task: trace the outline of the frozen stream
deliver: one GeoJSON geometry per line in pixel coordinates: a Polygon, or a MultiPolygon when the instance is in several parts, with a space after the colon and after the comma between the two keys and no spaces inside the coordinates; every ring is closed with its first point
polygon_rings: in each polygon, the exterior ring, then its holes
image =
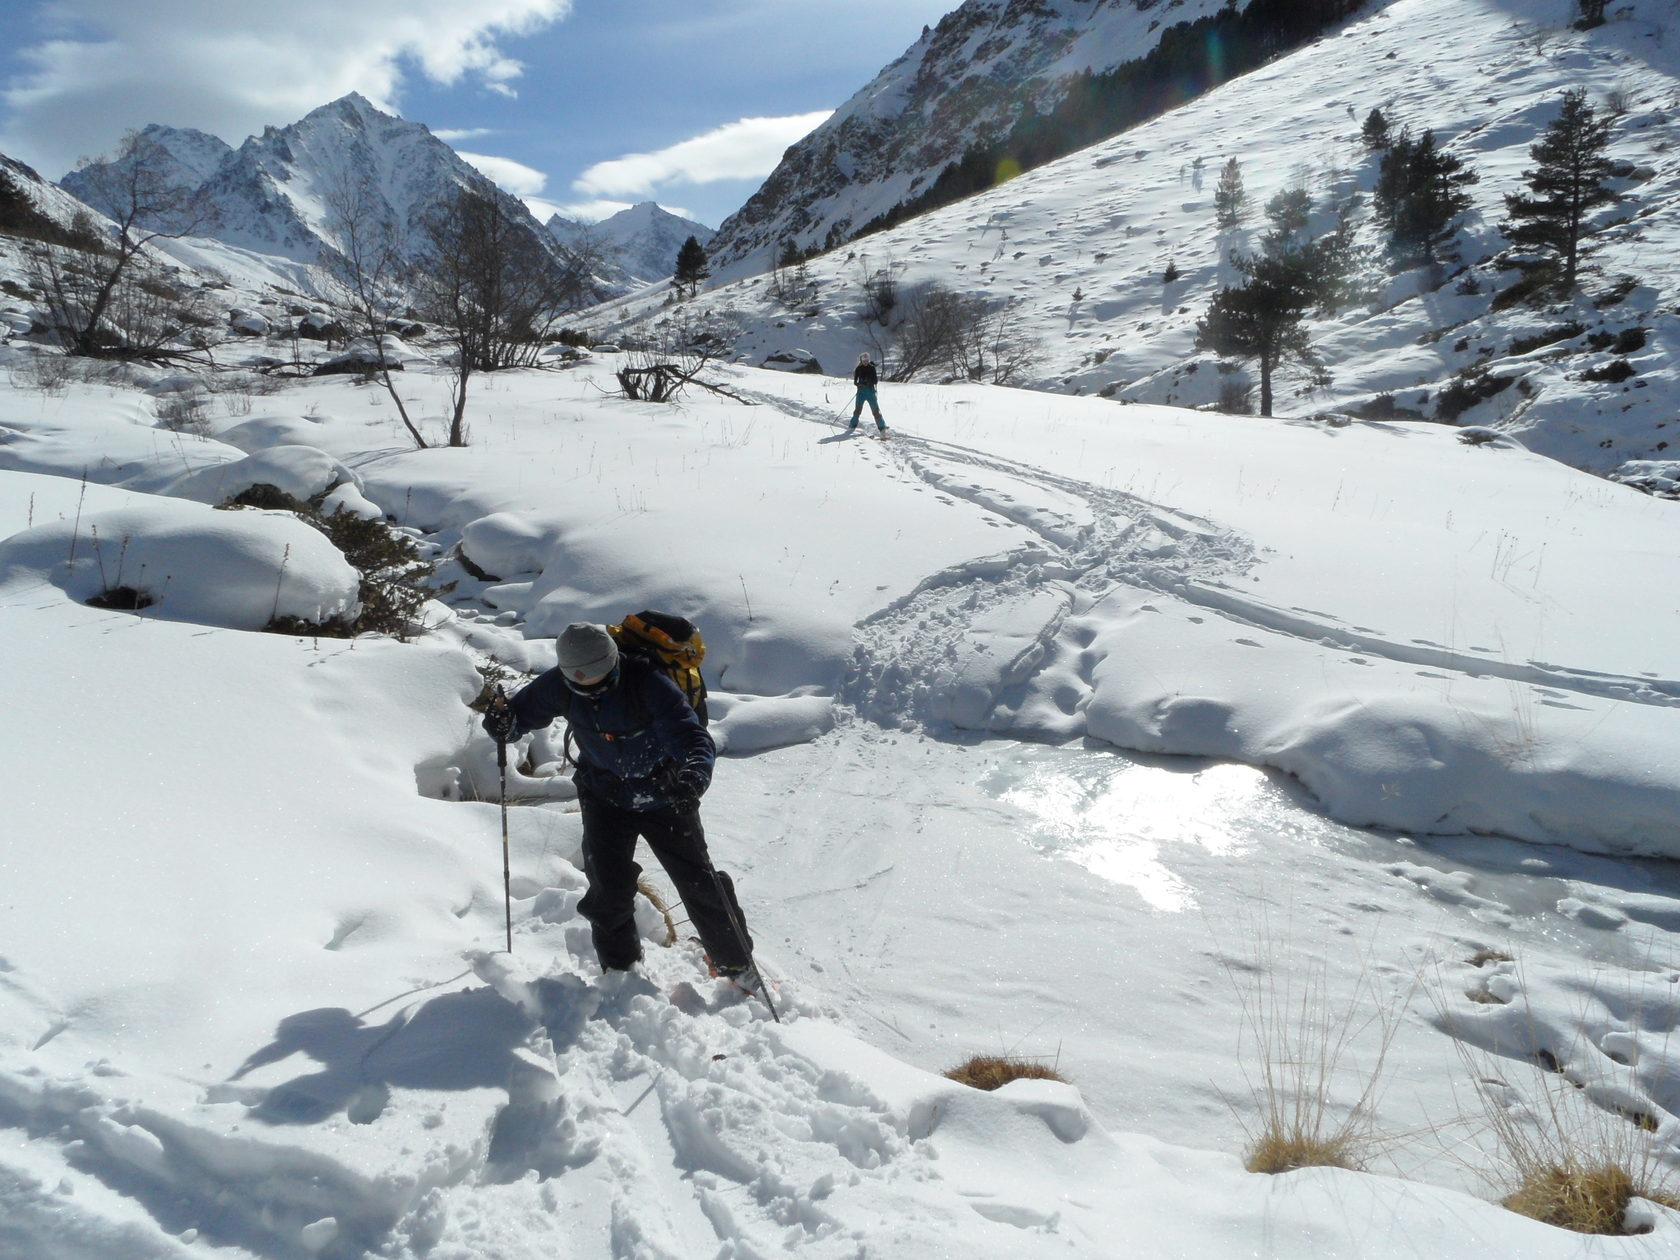
{"type": "MultiPolygon", "coordinates": [[[[1354,829],[1326,819],[1292,780],[1234,763],[1133,756],[1094,744],[1042,745],[973,737],[945,739],[853,721],[811,743],[721,762],[707,820],[718,862],[737,873],[765,965],[790,1000],[831,1013],[895,1056],[941,1072],[972,1053],[1013,1053],[1054,1061],[1079,1087],[1102,1124],[1210,1149],[1237,1150],[1251,1064],[1245,1008],[1310,973],[1336,1009],[1376,1005],[1404,1017],[1389,1063],[1399,1078],[1384,1122],[1402,1132],[1436,1124],[1457,1109],[1463,1064],[1440,1020],[1502,1009],[1472,1004],[1491,974],[1470,960],[1497,952],[1512,989],[1544,977],[1549,1026],[1617,1025],[1632,993],[1672,995],[1680,910],[1680,876],[1670,863],[1607,858],[1491,838],[1413,838],[1354,829]]],[[[1439,1151],[1410,1152],[1438,1181],[1468,1181],[1439,1151]]]]}
{"type": "Polygon", "coordinates": [[[1046,856],[1068,860],[1135,894],[1154,911],[1187,912],[1202,907],[1211,880],[1223,884],[1234,872],[1282,859],[1365,865],[1400,876],[1438,903],[1485,927],[1575,953],[1584,961],[1638,968],[1670,953],[1669,941],[1680,927],[1680,867],[1666,861],[1603,857],[1489,837],[1408,837],[1342,825],[1317,811],[1298,785],[1284,777],[1241,764],[1121,754],[1103,747],[1002,745],[982,782],[986,790],[1033,819],[1030,842],[1046,856]]]}

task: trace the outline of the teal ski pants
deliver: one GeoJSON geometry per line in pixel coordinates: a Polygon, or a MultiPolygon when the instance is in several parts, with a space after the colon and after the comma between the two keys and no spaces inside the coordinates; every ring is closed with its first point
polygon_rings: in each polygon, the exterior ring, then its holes
{"type": "Polygon", "coordinates": [[[885,427],[877,399],[876,386],[860,386],[857,391],[850,427],[854,427],[858,424],[864,405],[868,405],[878,426],[885,427]]]}

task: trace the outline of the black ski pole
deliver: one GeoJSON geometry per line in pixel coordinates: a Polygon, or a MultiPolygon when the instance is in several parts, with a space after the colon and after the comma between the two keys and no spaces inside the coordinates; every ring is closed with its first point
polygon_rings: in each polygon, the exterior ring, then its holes
{"type": "MultiPolygon", "coordinates": [[[[497,738],[497,758],[500,782],[500,806],[504,883],[504,898],[506,921],[506,945],[508,953],[512,954],[511,915],[511,887],[506,780],[507,758],[507,746],[505,741],[497,738]]],[[[507,711],[507,700],[504,689],[497,685],[491,707],[499,712],[507,711]]]]}
{"type": "Polygon", "coordinates": [[[747,959],[748,965],[758,977],[760,987],[758,995],[764,1002],[775,1022],[780,1023],[780,1017],[769,995],[769,986],[762,973],[758,971],[746,933],[735,908],[734,900],[725,886],[717,870],[708,857],[706,864],[738,943],[747,959]]]}

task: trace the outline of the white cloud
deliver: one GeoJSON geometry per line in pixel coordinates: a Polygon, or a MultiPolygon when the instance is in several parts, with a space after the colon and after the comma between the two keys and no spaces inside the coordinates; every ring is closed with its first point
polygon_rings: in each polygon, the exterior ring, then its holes
{"type": "Polygon", "coordinates": [[[542,192],[547,182],[547,177],[544,173],[511,159],[456,150],[458,156],[473,166],[506,191],[518,197],[529,197],[542,192]]]}
{"type": "Polygon", "coordinates": [[[629,155],[594,165],[572,184],[576,192],[598,198],[651,196],[657,189],[671,185],[699,185],[723,180],[759,178],[773,170],[786,148],[826,120],[832,110],[786,117],[743,119],[653,153],[629,155]]]}
{"type": "Polygon", "coordinates": [[[488,128],[468,128],[464,129],[434,129],[433,134],[436,138],[452,146],[462,141],[477,139],[495,134],[494,129],[488,128]]]}
{"type": "Polygon", "coordinates": [[[56,0],[44,13],[42,41],[18,53],[28,69],[0,93],[7,113],[0,148],[56,178],[81,155],[111,149],[123,128],[154,122],[204,129],[234,143],[278,120],[288,121],[353,90],[382,106],[393,110],[405,74],[417,72],[443,85],[473,78],[489,90],[508,95],[523,67],[499,51],[497,39],[527,35],[565,16],[572,0],[355,0],[291,0],[286,5],[169,0],[56,0]]]}

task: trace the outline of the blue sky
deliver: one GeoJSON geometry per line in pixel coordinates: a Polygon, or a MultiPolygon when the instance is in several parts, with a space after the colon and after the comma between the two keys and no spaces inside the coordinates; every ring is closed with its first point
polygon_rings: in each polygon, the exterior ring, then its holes
{"type": "Polygon", "coordinates": [[[0,5],[0,150],[58,179],[82,156],[107,152],[127,130],[156,122],[208,131],[235,145],[266,125],[283,125],[351,90],[430,127],[539,210],[560,209],[595,217],[636,201],[656,200],[714,227],[756,189],[784,149],[900,54],[959,0],[405,0],[5,0],[0,5]]]}

